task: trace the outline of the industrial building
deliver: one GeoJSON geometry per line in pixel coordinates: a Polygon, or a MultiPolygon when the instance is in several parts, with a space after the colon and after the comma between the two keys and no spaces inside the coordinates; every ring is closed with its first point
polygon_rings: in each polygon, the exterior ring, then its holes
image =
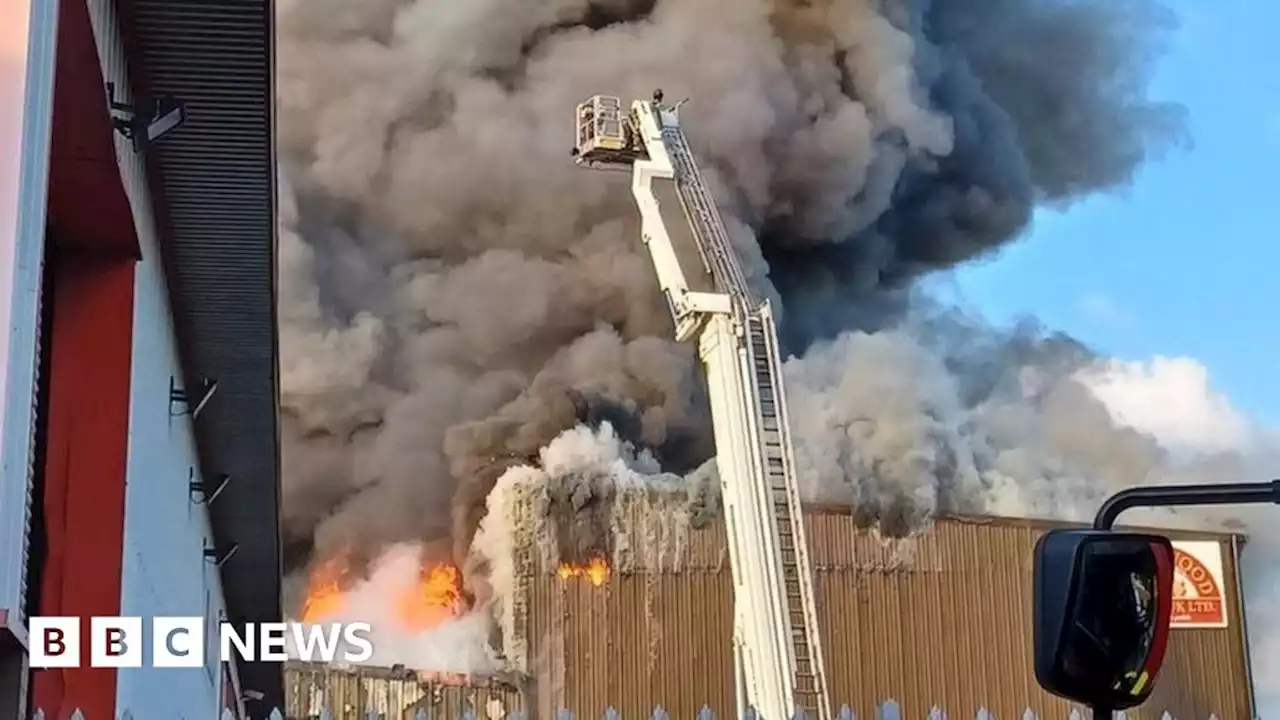
{"type": "MultiPolygon", "coordinates": [[[[1073,707],[1039,688],[1032,672],[1031,588],[1033,545],[1049,524],[997,518],[944,518],[915,538],[887,542],[859,527],[847,509],[823,507],[806,510],[825,661],[835,708],[847,705],[857,718],[875,718],[878,705],[896,700],[905,720],[924,719],[936,707],[952,718],[974,718],[983,708],[1000,718],[1024,718],[1028,709],[1040,720],[1069,720],[1073,707]]],[[[374,669],[321,671],[296,665],[285,671],[289,720],[319,717],[326,708],[335,719],[363,717],[369,711],[409,719],[427,696],[438,710],[430,717],[455,717],[458,707],[485,718],[490,707],[524,711],[526,717],[554,717],[563,708],[582,718],[599,718],[611,707],[624,717],[647,717],[659,705],[672,717],[694,717],[705,705],[719,717],[733,716],[732,583],[723,525],[688,532],[678,553],[665,553],[654,568],[641,552],[600,585],[558,575],[555,567],[535,558],[523,565],[515,605],[525,609],[515,624],[525,636],[524,679],[518,690],[495,691],[490,683],[415,682],[410,675],[374,669]]],[[[1159,720],[1165,712],[1179,720],[1254,718],[1237,565],[1242,537],[1168,532],[1180,550],[1180,583],[1193,577],[1205,587],[1202,606],[1177,614],[1167,657],[1154,696],[1129,718],[1159,720]]]]}
{"type": "Polygon", "coordinates": [[[494,679],[440,676],[425,680],[408,668],[344,667],[297,661],[286,668],[285,718],[324,718],[326,711],[333,720],[365,720],[371,715],[388,720],[418,720],[418,715],[439,720],[451,720],[470,714],[486,718],[505,718],[524,710],[524,693],[518,685],[494,679]]]}
{"type": "Polygon", "coordinates": [[[85,646],[80,667],[29,670],[30,616],[78,616],[86,638],[89,616],[204,616],[209,625],[280,620],[279,463],[275,280],[274,11],[269,0],[9,0],[0,38],[0,324],[10,329],[0,350],[3,398],[0,496],[0,717],[105,720],[120,718],[264,718],[283,701],[280,665],[221,663],[214,644],[200,668],[90,668],[85,646]]]}

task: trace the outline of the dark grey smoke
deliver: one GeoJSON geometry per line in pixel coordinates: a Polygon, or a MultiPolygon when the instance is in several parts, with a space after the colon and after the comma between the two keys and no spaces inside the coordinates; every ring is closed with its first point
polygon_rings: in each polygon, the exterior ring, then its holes
{"type": "MultiPolygon", "coordinates": [[[[1125,184],[1141,161],[1176,137],[1178,113],[1144,96],[1152,43],[1168,23],[1153,3],[1134,0],[812,0],[805,2],[754,0],[476,0],[464,3],[388,0],[296,0],[281,3],[280,104],[286,183],[281,259],[286,525],[299,550],[354,544],[371,552],[395,540],[452,537],[461,561],[495,479],[572,425],[604,419],[681,471],[709,456],[708,422],[691,351],[671,343],[668,319],[638,235],[625,177],[582,172],[568,163],[572,107],[594,92],[645,98],[657,86],[674,98],[688,96],[686,124],[755,280],[782,299],[788,344],[796,352],[848,329],[891,329],[904,318],[914,277],[982,256],[1019,237],[1037,203],[1058,203],[1125,184]]],[[[951,372],[982,378],[1039,347],[979,340],[969,353],[953,353],[951,372]]]]}

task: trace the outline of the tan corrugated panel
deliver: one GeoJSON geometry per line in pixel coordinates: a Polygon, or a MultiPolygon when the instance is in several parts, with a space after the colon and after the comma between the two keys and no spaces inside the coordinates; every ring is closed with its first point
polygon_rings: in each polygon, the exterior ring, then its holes
{"type": "Polygon", "coordinates": [[[1189,708],[1183,717],[1205,717],[1212,711],[1220,718],[1251,718],[1251,702],[1244,679],[1248,677],[1246,660],[1247,648],[1242,632],[1239,572],[1234,550],[1228,541],[1222,541],[1224,572],[1226,576],[1226,607],[1229,629],[1183,629],[1174,631],[1167,661],[1156,691],[1157,698],[1171,706],[1189,708]],[[1224,705],[1219,699],[1227,688],[1240,688],[1232,697],[1237,698],[1233,705],[1224,705]]]}
{"type": "Polygon", "coordinates": [[[422,682],[408,674],[377,667],[339,668],[316,663],[290,662],[285,667],[285,715],[287,720],[310,720],[328,709],[333,720],[366,720],[370,711],[387,720],[402,718],[411,720],[419,708],[425,708],[433,718],[455,718],[464,712],[473,712],[484,718],[489,710],[499,710],[503,715],[522,710],[524,705],[520,690],[508,684],[475,679],[444,683],[422,682]]]}
{"type": "MultiPolygon", "coordinates": [[[[875,717],[876,703],[892,697],[900,702],[906,719],[924,718],[935,705],[954,717],[971,717],[983,706],[1003,718],[1018,718],[1030,707],[1044,720],[1067,720],[1070,706],[1038,689],[1032,667],[1032,553],[1035,541],[1048,525],[1029,521],[956,518],[939,521],[930,532],[912,540],[886,542],[856,528],[850,515],[821,508],[806,513],[829,684],[835,705],[848,704],[859,717],[875,717]]],[[[597,589],[581,579],[561,580],[546,567],[529,579],[529,649],[540,711],[547,713],[561,707],[590,718],[613,706],[625,717],[642,716],[660,703],[673,716],[692,717],[705,703],[722,716],[733,711],[732,588],[720,526],[690,533],[681,570],[649,569],[641,561],[597,589]]],[[[1229,630],[1175,630],[1156,695],[1133,720],[1155,719],[1165,710],[1184,720],[1206,719],[1211,711],[1223,720],[1250,717],[1241,626],[1234,616],[1229,630]]],[[[1223,540],[1230,608],[1237,607],[1234,557],[1223,540]]]]}
{"type": "Polygon", "coordinates": [[[612,706],[625,717],[646,716],[659,703],[674,716],[691,717],[704,703],[720,711],[733,709],[731,637],[732,632],[730,576],[727,572],[696,570],[678,573],[639,573],[617,576],[600,588],[581,581],[563,581],[555,577],[534,583],[531,601],[531,654],[537,691],[537,706],[545,718],[560,707],[597,716],[612,706]]]}
{"type": "MultiPolygon", "coordinates": [[[[419,709],[426,710],[427,717],[436,720],[453,720],[466,713],[473,713],[479,718],[505,718],[512,714],[523,710],[523,700],[518,690],[506,685],[456,685],[432,685],[426,695],[417,702],[405,707],[399,716],[403,720],[416,720],[415,716],[419,709]]],[[[387,715],[389,720],[396,715],[387,715]]]]}

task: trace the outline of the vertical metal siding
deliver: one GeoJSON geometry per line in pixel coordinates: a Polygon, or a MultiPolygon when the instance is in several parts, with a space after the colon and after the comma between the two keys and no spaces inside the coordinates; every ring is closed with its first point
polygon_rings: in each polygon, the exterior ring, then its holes
{"type": "MultiPolygon", "coordinates": [[[[224,587],[233,621],[272,621],[280,618],[278,371],[275,289],[275,242],[276,222],[273,60],[273,4],[265,0],[135,0],[120,4],[138,82],[152,95],[171,94],[187,103],[187,122],[149,152],[149,168],[164,186],[155,199],[166,233],[165,249],[188,381],[193,384],[203,376],[218,380],[218,394],[200,416],[201,449],[207,472],[225,472],[234,479],[211,511],[221,542],[237,542],[238,556],[220,571],[229,580],[224,587]]],[[[269,665],[246,667],[250,683],[279,685],[269,665]]]]}
{"type": "Polygon", "coordinates": [[[370,712],[385,720],[413,720],[419,709],[426,710],[429,717],[453,719],[467,712],[486,718],[490,710],[500,711],[502,717],[523,710],[524,704],[520,689],[508,684],[478,680],[472,682],[461,679],[456,683],[424,682],[389,669],[376,667],[342,668],[315,663],[291,662],[285,666],[285,720],[308,720],[319,717],[327,710],[333,720],[366,720],[370,712]]]}
{"type": "MultiPolygon", "coordinates": [[[[1249,645],[1248,614],[1245,596],[1244,582],[1239,582],[1236,588],[1236,595],[1237,601],[1234,609],[1237,623],[1239,623],[1242,640],[1241,654],[1245,670],[1244,676],[1248,683],[1249,705],[1249,718],[1257,718],[1257,698],[1253,682],[1254,678],[1252,656],[1249,645]]],[[[1231,570],[1232,575],[1239,575],[1244,541],[1238,537],[1231,537],[1230,542],[1230,562],[1235,569],[1231,570]]]]}
{"type": "Polygon", "coordinates": [[[40,460],[37,443],[41,425],[45,422],[45,414],[41,396],[42,384],[48,381],[41,374],[50,344],[44,322],[50,315],[45,299],[46,286],[42,280],[36,293],[35,306],[37,319],[34,327],[35,355],[35,369],[33,373],[29,437],[29,456],[25,471],[27,481],[24,501],[21,508],[21,539],[17,555],[20,561],[18,565],[17,598],[16,608],[18,613],[17,624],[26,626],[30,613],[28,580],[31,576],[30,563],[31,534],[35,497],[37,464],[40,460]]]}
{"type": "MultiPolygon", "coordinates": [[[[811,510],[807,518],[829,681],[835,705],[848,704],[859,717],[874,717],[877,703],[892,698],[900,702],[904,717],[924,717],[935,706],[954,716],[971,716],[984,707],[1000,717],[1019,717],[1029,707],[1044,720],[1068,720],[1072,707],[1038,689],[1032,667],[1032,547],[1047,525],[1022,521],[952,519],[939,521],[931,531],[912,540],[886,542],[858,528],[847,514],[811,510]]],[[[660,704],[673,716],[692,717],[705,703],[720,715],[733,712],[732,583],[724,554],[722,526],[692,532],[680,570],[646,568],[642,560],[598,588],[579,580],[562,580],[544,563],[537,563],[527,582],[529,668],[536,690],[536,707],[544,713],[563,707],[581,715],[598,715],[611,706],[626,716],[645,715],[660,704]]],[[[1166,709],[1176,717],[1248,718],[1249,707],[1241,626],[1235,617],[1229,629],[1175,630],[1156,694],[1132,719],[1157,719],[1166,709]]],[[[1234,557],[1224,552],[1230,607],[1239,595],[1234,557]]]]}
{"type": "MultiPolygon", "coordinates": [[[[169,416],[169,377],[181,379],[174,326],[160,252],[158,228],[144,156],[134,152],[130,143],[117,132],[114,137],[121,180],[130,202],[141,256],[136,273],[133,376],[131,385],[130,440],[121,600],[128,615],[204,615],[210,625],[225,613],[224,594],[218,572],[202,559],[204,546],[212,544],[212,529],[206,507],[192,502],[187,484],[198,461],[191,418],[169,416]]],[[[152,713],[177,715],[198,708],[216,707],[221,690],[219,662],[211,656],[204,675],[189,673],[176,681],[166,680],[165,669],[139,668],[120,677],[118,711],[128,710],[136,716],[152,713]]],[[[116,0],[86,0],[104,79],[114,84],[115,101],[128,104],[135,100],[116,0]]]]}
{"type": "MultiPolygon", "coordinates": [[[[280,619],[279,489],[277,344],[275,314],[274,4],[268,0],[82,0],[89,3],[104,65],[113,69],[108,76],[125,80],[125,61],[133,72],[130,83],[117,83],[117,99],[127,102],[139,95],[172,95],[186,102],[189,114],[186,124],[143,155],[123,151],[121,171],[138,219],[144,260],[164,263],[169,275],[165,310],[182,346],[182,376],[188,386],[207,376],[220,382],[217,397],[202,413],[199,424],[200,460],[207,474],[226,473],[234,480],[208,514],[219,544],[235,542],[239,549],[236,559],[219,569],[229,620],[261,622],[280,619]]],[[[266,694],[262,706],[280,702],[281,679],[277,665],[253,663],[240,667],[245,684],[266,694]]]]}
{"type": "MultiPolygon", "coordinates": [[[[147,179],[144,156],[134,152],[129,141],[117,132],[114,136],[121,179],[133,210],[134,220],[143,261],[156,263],[160,261],[155,218],[147,179]]],[[[118,14],[114,0],[84,0],[87,5],[105,81],[114,83],[115,103],[132,104],[136,99],[128,70],[128,62],[120,30],[118,14]]],[[[104,87],[104,103],[106,98],[104,87]]]]}
{"type": "Polygon", "coordinates": [[[25,76],[20,137],[16,211],[13,241],[4,245],[13,255],[9,262],[13,275],[1,281],[0,292],[8,293],[6,317],[0,318],[8,336],[0,366],[0,441],[0,491],[0,611],[11,611],[13,616],[0,619],[17,632],[25,632],[29,538],[34,474],[38,359],[35,351],[39,344],[47,188],[49,172],[58,11],[58,2],[20,3],[21,12],[30,11],[26,42],[27,55],[21,69],[25,76]]]}

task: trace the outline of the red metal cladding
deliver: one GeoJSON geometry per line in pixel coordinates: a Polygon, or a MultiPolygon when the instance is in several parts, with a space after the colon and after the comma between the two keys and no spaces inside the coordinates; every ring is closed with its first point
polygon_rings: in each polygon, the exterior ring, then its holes
{"type": "Polygon", "coordinates": [[[54,95],[48,200],[49,240],[60,249],[70,249],[104,255],[134,258],[139,257],[139,246],[130,203],[121,179],[104,77],[87,5],[83,0],[61,0],[58,33],[56,78],[54,95]]]}
{"type": "MultiPolygon", "coordinates": [[[[43,497],[38,499],[45,521],[44,553],[36,614],[83,617],[82,638],[88,638],[90,616],[119,615],[120,608],[132,355],[135,266],[139,248],[131,208],[121,180],[101,67],[86,3],[81,0],[62,0],[60,8],[47,226],[52,283],[46,301],[52,304],[48,414],[43,497]]],[[[87,717],[116,717],[116,670],[81,667],[36,671],[32,685],[32,706],[59,720],[78,709],[87,717]]]]}

